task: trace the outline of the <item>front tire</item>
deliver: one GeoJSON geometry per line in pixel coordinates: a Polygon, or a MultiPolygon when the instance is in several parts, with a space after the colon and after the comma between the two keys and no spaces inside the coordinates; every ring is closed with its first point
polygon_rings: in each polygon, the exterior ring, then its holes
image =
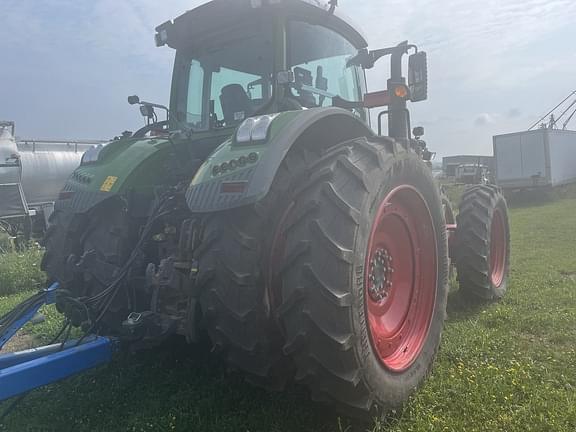
{"type": "Polygon", "coordinates": [[[400,406],[426,377],[437,354],[446,313],[448,262],[448,254],[443,209],[437,187],[427,167],[414,154],[393,155],[394,141],[375,145],[362,138],[333,147],[311,168],[308,182],[294,194],[294,204],[284,233],[285,239],[284,267],[282,273],[280,319],[286,338],[285,352],[293,357],[297,367],[296,379],[308,386],[315,400],[333,402],[349,413],[363,415],[375,408],[390,408],[400,406]]]}
{"type": "Polygon", "coordinates": [[[456,263],[461,293],[474,302],[483,302],[497,300],[503,297],[507,290],[510,255],[510,238],[508,212],[506,201],[500,189],[493,185],[476,185],[466,189],[461,202],[459,211],[456,238],[457,249],[456,256],[456,263]]]}
{"type": "Polygon", "coordinates": [[[73,253],[78,253],[79,247],[79,239],[81,228],[79,227],[78,218],[74,219],[73,214],[59,210],[55,210],[49,218],[49,225],[43,238],[40,243],[45,249],[41,264],[41,269],[48,275],[48,282],[58,281],[63,285],[71,281],[73,277],[68,270],[66,264],[68,256],[73,253]]]}
{"type": "MultiPolygon", "coordinates": [[[[115,278],[115,274],[124,264],[138,238],[139,221],[129,217],[127,210],[120,199],[111,199],[102,203],[87,214],[77,214],[57,209],[50,218],[50,225],[42,242],[46,250],[41,265],[42,270],[46,272],[49,282],[56,281],[60,283],[60,293],[65,293],[63,297],[82,298],[86,299],[97,295],[107,288],[115,278]]],[[[126,297],[117,296],[110,306],[108,312],[104,315],[99,329],[117,335],[121,324],[130,311],[126,297]]],[[[59,300],[56,305],[59,310],[70,318],[74,326],[88,324],[89,316],[85,309],[78,310],[77,304],[59,300]]]]}

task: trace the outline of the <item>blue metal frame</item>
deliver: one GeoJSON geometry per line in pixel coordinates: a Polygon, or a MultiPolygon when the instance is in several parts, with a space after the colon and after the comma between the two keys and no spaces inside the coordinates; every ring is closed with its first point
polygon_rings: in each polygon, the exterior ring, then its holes
{"type": "Polygon", "coordinates": [[[33,305],[24,313],[21,316],[13,325],[3,330],[0,334],[0,351],[6,343],[27,323],[32,319],[43,305],[53,304],[55,301],[55,291],[59,288],[59,283],[55,283],[43,291],[44,295],[43,301],[39,301],[37,304],[33,305]]]}
{"type": "MultiPolygon", "coordinates": [[[[108,338],[96,336],[89,336],[79,341],[75,340],[62,344],[56,344],[19,352],[0,355],[0,401],[25,393],[31,390],[60,380],[90,369],[110,362],[116,347],[115,340],[108,338]]],[[[38,301],[25,310],[13,325],[3,330],[0,335],[0,350],[9,339],[22,327],[32,319],[42,305],[55,303],[55,291],[60,286],[56,283],[44,291],[44,297],[40,297],[38,301]]]]}
{"type": "Polygon", "coordinates": [[[31,390],[63,379],[87,370],[107,363],[111,361],[113,352],[113,344],[110,339],[102,337],[94,337],[87,339],[84,343],[77,345],[77,341],[70,341],[61,351],[62,343],[35,349],[0,356],[0,401],[25,393],[31,390]]]}

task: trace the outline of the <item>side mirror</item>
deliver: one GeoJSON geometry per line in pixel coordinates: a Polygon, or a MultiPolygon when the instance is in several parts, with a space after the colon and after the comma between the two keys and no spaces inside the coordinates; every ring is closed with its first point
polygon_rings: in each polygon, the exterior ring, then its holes
{"type": "Polygon", "coordinates": [[[135,95],[132,95],[127,98],[129,104],[132,105],[139,104],[140,102],[139,96],[135,95]]]}
{"type": "Polygon", "coordinates": [[[427,99],[428,88],[427,57],[426,52],[421,51],[414,54],[410,55],[409,59],[408,82],[408,86],[410,90],[410,100],[413,102],[419,102],[427,99]]]}

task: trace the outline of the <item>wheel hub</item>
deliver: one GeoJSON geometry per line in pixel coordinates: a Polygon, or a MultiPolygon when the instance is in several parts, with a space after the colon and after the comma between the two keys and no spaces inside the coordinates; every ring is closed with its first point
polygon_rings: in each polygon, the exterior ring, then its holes
{"type": "Polygon", "coordinates": [[[370,297],[374,302],[379,302],[385,299],[389,296],[392,285],[392,275],[394,271],[392,264],[392,258],[387,249],[383,248],[376,249],[376,251],[370,263],[369,284],[368,289],[370,297]]]}

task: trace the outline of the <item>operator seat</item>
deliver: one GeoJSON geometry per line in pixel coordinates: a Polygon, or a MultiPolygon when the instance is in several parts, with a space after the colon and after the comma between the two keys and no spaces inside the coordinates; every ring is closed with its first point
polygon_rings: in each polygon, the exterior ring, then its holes
{"type": "Polygon", "coordinates": [[[242,85],[238,84],[231,84],[222,88],[220,98],[224,119],[227,126],[237,124],[241,122],[252,115],[252,110],[251,101],[242,85]]]}

